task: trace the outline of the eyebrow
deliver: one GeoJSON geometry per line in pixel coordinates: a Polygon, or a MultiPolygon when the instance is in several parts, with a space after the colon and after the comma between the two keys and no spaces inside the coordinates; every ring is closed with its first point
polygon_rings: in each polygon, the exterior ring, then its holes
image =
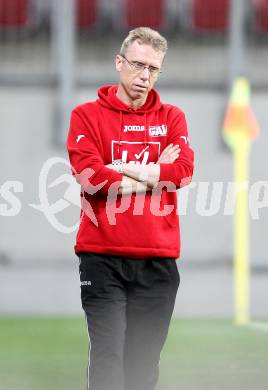
{"type": "Polygon", "coordinates": [[[149,64],[148,65],[142,61],[136,60],[129,60],[132,62],[137,63],[150,67],[150,68],[160,70],[160,68],[156,66],[149,64]]]}

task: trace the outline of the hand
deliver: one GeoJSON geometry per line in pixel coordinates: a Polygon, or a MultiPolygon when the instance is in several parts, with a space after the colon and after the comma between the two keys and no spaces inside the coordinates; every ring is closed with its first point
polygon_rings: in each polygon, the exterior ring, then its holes
{"type": "Polygon", "coordinates": [[[180,145],[177,145],[169,144],[163,151],[160,156],[157,162],[158,164],[161,163],[173,163],[179,156],[179,154],[181,150],[179,146],[180,145]]]}

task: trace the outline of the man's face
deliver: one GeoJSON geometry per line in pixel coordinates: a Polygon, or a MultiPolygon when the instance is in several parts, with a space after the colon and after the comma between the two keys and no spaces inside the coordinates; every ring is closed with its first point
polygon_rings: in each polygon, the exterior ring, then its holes
{"type": "Polygon", "coordinates": [[[160,51],[156,51],[151,45],[143,44],[136,39],[128,48],[124,56],[116,55],[116,69],[120,75],[120,83],[131,100],[144,99],[145,101],[149,92],[153,87],[157,79],[159,74],[158,72],[161,68],[164,57],[164,53],[160,51]],[[144,69],[142,65],[146,66],[144,69]]]}

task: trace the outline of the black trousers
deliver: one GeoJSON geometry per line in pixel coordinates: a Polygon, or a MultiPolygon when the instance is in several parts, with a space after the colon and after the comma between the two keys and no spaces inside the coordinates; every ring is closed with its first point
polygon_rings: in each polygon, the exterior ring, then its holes
{"type": "Polygon", "coordinates": [[[141,260],[89,253],[81,253],[79,269],[80,273],[82,306],[85,312],[90,342],[90,347],[88,373],[88,390],[153,390],[158,380],[160,355],[161,351],[166,339],[180,279],[175,259],[156,258],[141,260]]]}

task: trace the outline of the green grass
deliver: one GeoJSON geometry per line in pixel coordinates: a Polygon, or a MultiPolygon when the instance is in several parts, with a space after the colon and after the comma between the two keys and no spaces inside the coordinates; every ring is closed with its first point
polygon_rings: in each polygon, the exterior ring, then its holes
{"type": "Polygon", "coordinates": [[[219,320],[215,321],[209,320],[177,321],[172,322],[170,330],[168,341],[163,351],[161,365],[161,375],[158,389],[178,390],[180,389],[189,390],[268,390],[268,333],[251,329],[247,327],[236,327],[229,321],[219,320]]]}
{"type": "MultiPolygon", "coordinates": [[[[218,320],[173,320],[170,330],[168,340],[162,353],[160,378],[157,390],[264,390],[268,390],[268,332],[259,331],[246,327],[234,327],[230,321],[218,320]]],[[[87,361],[87,337],[84,320],[79,318],[0,318],[0,390],[85,390],[85,376],[87,361]]]]}

